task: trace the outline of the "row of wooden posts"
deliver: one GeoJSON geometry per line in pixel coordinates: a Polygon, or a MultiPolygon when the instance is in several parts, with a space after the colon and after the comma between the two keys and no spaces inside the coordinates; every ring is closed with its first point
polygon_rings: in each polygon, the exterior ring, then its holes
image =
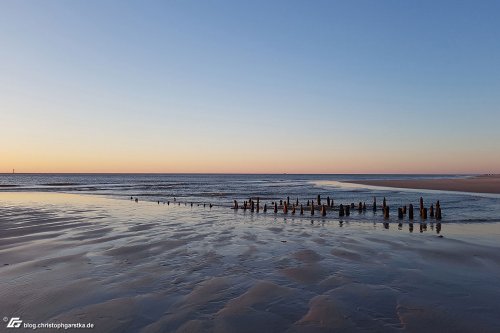
{"type": "MultiPolygon", "coordinates": [[[[290,196],[285,200],[270,203],[275,214],[281,208],[284,214],[288,214],[289,209],[292,215],[299,209],[300,215],[304,215],[305,209],[310,211],[310,215],[314,215],[316,210],[320,210],[320,216],[326,216],[327,210],[338,210],[339,217],[349,216],[351,211],[356,209],[355,204],[345,205],[341,204],[335,209],[334,200],[327,196],[326,203],[322,203],[320,194],[318,195],[316,201],[307,199],[306,208],[303,204],[299,204],[298,197],[294,203],[290,204],[290,196]]],[[[432,204],[429,208],[424,207],[424,202],[422,197],[420,197],[420,217],[425,220],[429,216],[438,220],[442,220],[442,214],[439,199],[436,204],[432,204]]],[[[235,199],[232,208],[236,210],[241,209],[259,212],[261,208],[259,197],[255,199],[250,198],[248,201],[244,201],[242,206],[235,199]]],[[[398,218],[402,220],[407,213],[410,220],[414,220],[414,208],[412,204],[398,208],[398,218]]],[[[382,207],[384,218],[388,219],[390,215],[390,209],[384,196],[382,207]]],[[[366,211],[367,207],[365,202],[359,202],[357,208],[360,213],[366,211]]],[[[377,212],[377,202],[374,196],[372,208],[373,212],[377,212]]],[[[268,207],[265,203],[263,207],[263,212],[267,212],[268,207]]]]}

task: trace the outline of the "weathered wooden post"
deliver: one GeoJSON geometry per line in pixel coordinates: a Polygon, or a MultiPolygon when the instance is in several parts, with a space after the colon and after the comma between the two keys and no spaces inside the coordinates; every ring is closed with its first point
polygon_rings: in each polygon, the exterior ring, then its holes
{"type": "Polygon", "coordinates": [[[264,204],[263,212],[266,213],[267,211],[267,204],[264,204]]]}
{"type": "Polygon", "coordinates": [[[312,216],[313,214],[314,216],[314,211],[315,207],[314,209],[314,203],[311,203],[311,211],[310,211],[312,216]]]}
{"type": "Polygon", "coordinates": [[[414,219],[414,212],[413,205],[411,204],[409,204],[409,219],[412,220],[414,219]]]}
{"type": "Polygon", "coordinates": [[[334,206],[334,202],[333,197],[330,202],[330,206],[333,210],[334,206]]]}
{"type": "Polygon", "coordinates": [[[291,197],[287,196],[287,206],[290,206],[290,198],[291,197]]]}
{"type": "Polygon", "coordinates": [[[362,202],[359,202],[358,207],[358,212],[361,213],[362,211],[362,202]]]}
{"type": "Polygon", "coordinates": [[[366,211],[367,210],[366,203],[367,202],[363,202],[363,211],[366,211]]]}
{"type": "Polygon", "coordinates": [[[422,218],[423,214],[423,207],[424,209],[423,197],[420,197],[420,215],[422,218]]]}
{"type": "Polygon", "coordinates": [[[386,203],[386,199],[384,196],[383,201],[383,207],[382,205],[383,208],[384,213],[385,211],[386,203]]]}
{"type": "Polygon", "coordinates": [[[274,208],[274,213],[277,213],[278,209],[277,204],[275,201],[274,208]]]}
{"type": "Polygon", "coordinates": [[[323,217],[326,216],[326,208],[324,204],[323,203],[321,210],[321,214],[323,217]]]}
{"type": "Polygon", "coordinates": [[[345,214],[346,216],[350,216],[350,209],[349,205],[346,205],[345,208],[345,214]]]}
{"type": "Polygon", "coordinates": [[[352,204],[351,202],[350,209],[354,210],[355,206],[353,202],[352,204]]]}
{"type": "Polygon", "coordinates": [[[304,213],[304,209],[302,203],[300,206],[300,215],[303,215],[304,213]]]}
{"type": "Polygon", "coordinates": [[[291,210],[292,215],[295,215],[296,210],[296,206],[294,204],[292,207],[292,212],[291,210]]]}
{"type": "Polygon", "coordinates": [[[373,208],[372,206],[373,212],[376,212],[377,211],[376,198],[374,195],[373,202],[373,208]]]}
{"type": "Polygon", "coordinates": [[[306,206],[309,207],[310,205],[310,203],[308,199],[306,206]]]}
{"type": "Polygon", "coordinates": [[[399,219],[403,219],[403,210],[400,206],[400,208],[398,208],[398,217],[399,219]]]}
{"type": "Polygon", "coordinates": [[[282,206],[283,206],[283,200],[280,199],[280,201],[279,205],[282,206]]]}
{"type": "Polygon", "coordinates": [[[237,210],[238,208],[238,204],[236,200],[234,200],[234,202],[233,209],[237,210]]]}
{"type": "Polygon", "coordinates": [[[318,206],[321,205],[321,199],[320,195],[317,195],[317,204],[318,206]]]}
{"type": "Polygon", "coordinates": [[[429,214],[432,219],[434,216],[434,204],[431,204],[429,211],[429,214]]]}
{"type": "Polygon", "coordinates": [[[427,208],[424,207],[422,210],[422,217],[424,220],[427,219],[427,208]]]}
{"type": "Polygon", "coordinates": [[[170,202],[171,201],[167,201],[167,205],[169,206],[170,202]]]}
{"type": "Polygon", "coordinates": [[[327,196],[327,206],[330,207],[330,198],[331,197],[327,196]]]}
{"type": "Polygon", "coordinates": [[[254,212],[255,206],[253,199],[251,202],[251,212],[254,212]]]}
{"type": "Polygon", "coordinates": [[[288,206],[286,201],[283,206],[283,213],[286,214],[288,213],[288,206]]]}
{"type": "Polygon", "coordinates": [[[384,218],[387,219],[388,219],[390,214],[389,215],[390,208],[389,210],[389,206],[386,206],[384,210],[384,218]]]}
{"type": "Polygon", "coordinates": [[[406,215],[407,211],[407,207],[405,204],[403,207],[403,214],[406,215]]]}
{"type": "Polygon", "coordinates": [[[343,204],[340,204],[339,209],[339,217],[343,217],[344,215],[344,208],[343,204]]]}

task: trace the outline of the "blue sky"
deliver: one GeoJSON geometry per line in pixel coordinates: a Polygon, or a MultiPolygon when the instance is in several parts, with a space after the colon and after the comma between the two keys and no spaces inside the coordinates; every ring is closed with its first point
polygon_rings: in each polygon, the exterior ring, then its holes
{"type": "Polygon", "coordinates": [[[0,134],[1,148],[0,172],[15,168],[26,171],[223,172],[460,172],[467,173],[500,172],[500,109],[500,1],[93,1],[18,1],[2,0],[0,4],[0,116],[5,127],[0,134]]]}

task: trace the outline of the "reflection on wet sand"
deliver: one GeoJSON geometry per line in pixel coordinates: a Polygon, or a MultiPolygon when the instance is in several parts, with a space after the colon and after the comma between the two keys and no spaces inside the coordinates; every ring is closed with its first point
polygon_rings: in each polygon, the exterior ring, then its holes
{"type": "Polygon", "coordinates": [[[500,224],[467,226],[448,224],[442,231],[441,224],[434,219],[409,221],[399,220],[397,215],[385,220],[378,214],[373,224],[352,220],[359,210],[350,211],[350,217],[290,214],[257,211],[256,202],[251,213],[251,203],[247,203],[247,211],[234,212],[224,207],[177,205],[160,205],[156,202],[65,196],[43,194],[29,199],[0,196],[0,294],[2,298],[0,310],[4,315],[21,317],[25,322],[76,321],[94,322],[98,332],[256,332],[410,331],[496,332],[499,314],[500,287],[497,282],[500,271],[500,253],[498,245],[485,244],[473,238],[473,231],[480,235],[499,233],[500,224]],[[410,233],[416,223],[423,232],[410,233]],[[445,238],[435,237],[445,231],[445,238]]]}

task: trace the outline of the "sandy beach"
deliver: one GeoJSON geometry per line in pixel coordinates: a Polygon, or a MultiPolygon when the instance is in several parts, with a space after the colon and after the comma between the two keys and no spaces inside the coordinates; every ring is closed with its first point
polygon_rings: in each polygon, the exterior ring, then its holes
{"type": "Polygon", "coordinates": [[[95,324],[93,332],[328,332],[334,331],[433,332],[498,332],[500,286],[497,279],[500,273],[500,223],[468,224],[444,224],[439,237],[431,220],[424,232],[419,232],[418,223],[412,233],[407,222],[398,227],[397,220],[390,220],[386,229],[380,222],[368,223],[334,219],[287,217],[280,215],[235,212],[224,207],[205,208],[111,199],[88,195],[37,193],[0,193],[0,313],[9,318],[17,315],[25,323],[54,322],[95,324]]]}
{"type": "Polygon", "coordinates": [[[363,185],[401,188],[422,189],[453,191],[479,193],[489,193],[500,194],[500,175],[483,175],[467,178],[434,179],[394,180],[374,180],[352,181],[348,182],[363,185]]]}

